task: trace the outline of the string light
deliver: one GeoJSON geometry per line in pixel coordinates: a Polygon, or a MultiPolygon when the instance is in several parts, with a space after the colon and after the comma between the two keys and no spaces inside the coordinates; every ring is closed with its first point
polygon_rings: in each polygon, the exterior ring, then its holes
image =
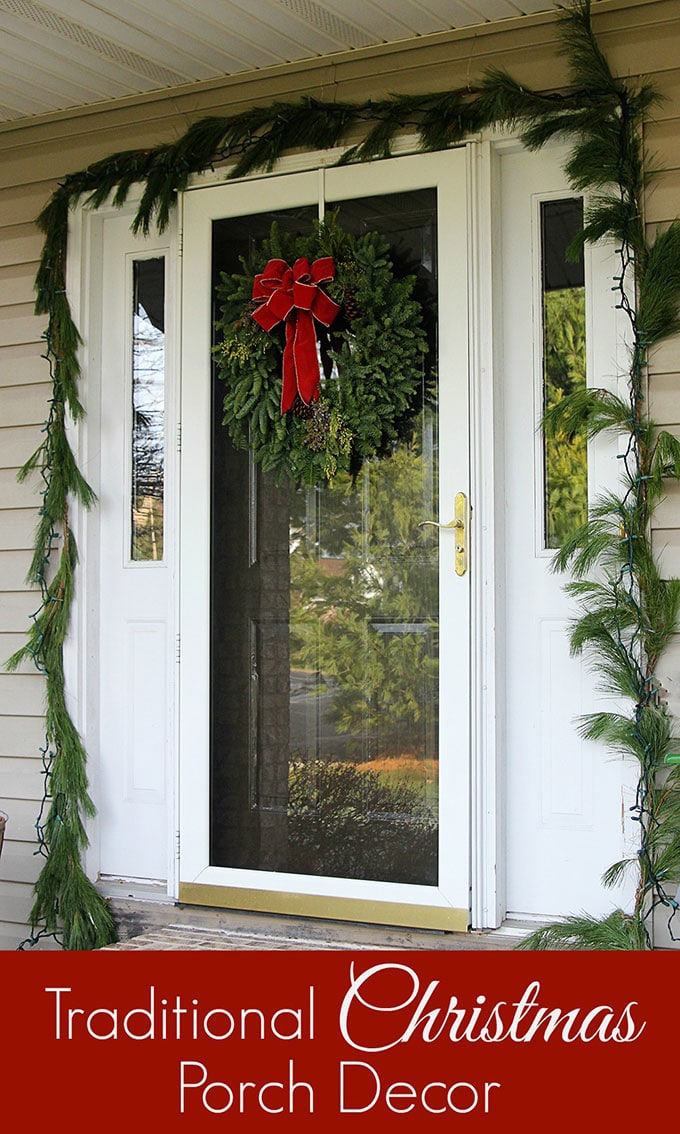
{"type": "MultiPolygon", "coordinates": [[[[642,727],[643,714],[650,707],[659,705],[659,683],[654,673],[645,667],[642,637],[651,629],[646,624],[640,602],[642,588],[639,576],[635,569],[636,540],[645,538],[645,529],[649,521],[648,484],[653,478],[642,458],[643,428],[639,407],[644,398],[643,388],[647,362],[647,344],[639,330],[637,310],[630,298],[627,281],[636,261],[632,246],[625,239],[616,250],[622,266],[613,289],[620,297],[616,307],[624,312],[631,328],[632,340],[628,391],[631,413],[628,422],[630,431],[625,452],[618,455],[623,462],[628,487],[622,501],[622,511],[634,521],[624,525],[624,542],[627,546],[626,559],[612,585],[616,608],[620,602],[625,602],[627,609],[633,608],[636,616],[634,628],[626,634],[620,618],[615,614],[616,642],[636,675],[638,686],[638,698],[634,707],[633,732],[642,755],[634,805],[630,809],[631,818],[640,827],[640,845],[638,851],[640,878],[636,900],[636,914],[644,928],[647,941],[651,947],[651,938],[648,923],[659,905],[670,909],[667,927],[671,940],[676,941],[674,922],[679,908],[677,895],[671,899],[664,887],[664,881],[656,867],[652,836],[659,824],[655,809],[657,763],[658,755],[646,739],[642,727]],[[636,522],[640,531],[633,530],[636,522]]],[[[623,166],[627,117],[622,106],[622,123],[620,155],[620,197],[623,210],[627,205],[627,181],[623,166]]]]}

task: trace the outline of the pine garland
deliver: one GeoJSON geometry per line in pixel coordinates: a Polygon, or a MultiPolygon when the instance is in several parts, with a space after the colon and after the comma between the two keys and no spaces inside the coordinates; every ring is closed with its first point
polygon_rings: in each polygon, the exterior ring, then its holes
{"type": "MultiPolygon", "coordinates": [[[[569,571],[574,579],[566,587],[582,611],[571,629],[571,652],[593,658],[602,691],[631,705],[630,713],[598,712],[581,720],[581,734],[638,760],[639,777],[632,819],[640,825],[640,844],[637,856],[614,864],[605,873],[603,881],[613,887],[630,868],[638,870],[633,917],[618,911],[601,921],[579,915],[527,937],[522,948],[648,948],[651,943],[649,924],[655,908],[665,909],[672,939],[679,902],[667,891],[680,881],[680,767],[664,768],[672,743],[672,721],[656,674],[659,660],[677,629],[680,612],[680,579],[663,579],[651,545],[650,520],[668,480],[680,477],[680,441],[649,419],[645,407],[648,350],[655,342],[680,330],[680,222],[676,221],[649,246],[646,240],[641,201],[650,176],[641,141],[644,115],[657,96],[647,83],[635,91],[614,79],[592,33],[588,3],[577,3],[564,23],[574,85],[590,77],[597,100],[566,123],[576,141],[566,168],[573,188],[595,192],[580,242],[609,238],[616,242],[620,266],[614,285],[631,331],[627,399],[600,389],[573,392],[554,405],[544,417],[546,433],[584,431],[590,438],[606,431],[625,437],[620,493],[604,493],[592,508],[587,522],[564,542],[554,561],[556,571],[569,571]]],[[[558,122],[533,123],[529,136],[538,145],[560,130],[558,122]]]]}
{"type": "MultiPolygon", "coordinates": [[[[655,675],[660,655],[678,626],[679,582],[662,579],[649,542],[649,522],[666,480],[680,478],[680,443],[646,418],[644,396],[649,346],[680,329],[680,226],[677,222],[647,245],[641,204],[648,173],[640,140],[641,121],[656,97],[651,87],[614,79],[592,31],[589,0],[577,0],[561,14],[562,41],[572,74],[567,89],[559,93],[532,92],[503,72],[489,71],[477,87],[361,104],[327,103],[311,98],[198,121],[176,143],[119,153],[65,179],[37,220],[46,238],[36,282],[36,313],[48,315],[47,346],[55,389],[44,441],[24,469],[40,468],[46,484],[31,574],[44,596],[25,647],[9,661],[13,667],[29,655],[46,675],[48,758],[46,779],[47,821],[39,831],[46,863],[36,886],[31,926],[62,933],[65,948],[95,947],[113,939],[115,933],[106,905],[84,874],[80,861],[86,840],[83,820],[94,812],[87,790],[84,749],[67,711],[64,692],[63,649],[70,613],[77,556],[67,508],[70,496],[89,508],[94,500],[79,471],[64,428],[67,412],[76,420],[83,414],[77,391],[79,336],[66,297],[65,270],[69,209],[81,199],[94,208],[112,195],[114,205],[123,206],[134,183],[145,187],[132,228],[141,233],[166,226],[177,196],[193,174],[229,160],[233,177],[273,167],[288,148],[334,148],[365,125],[364,140],[344,152],[342,162],[388,157],[400,131],[415,131],[424,150],[443,149],[490,125],[517,129],[527,147],[537,148],[559,133],[574,143],[566,171],[575,189],[593,194],[582,240],[614,237],[620,250],[619,302],[630,322],[632,338],[628,401],[598,390],[565,397],[546,420],[547,429],[586,427],[591,436],[605,429],[626,430],[630,441],[622,459],[622,493],[602,498],[582,530],[563,547],[555,566],[572,573],[571,591],[582,604],[582,615],[572,630],[572,647],[595,657],[608,686],[631,703],[630,715],[599,713],[583,722],[584,733],[638,759],[641,772],[634,814],[641,831],[636,904],[632,917],[619,912],[608,919],[571,919],[524,942],[527,948],[647,948],[649,915],[657,905],[665,907],[671,924],[678,906],[666,887],[680,876],[680,771],[663,774],[663,762],[671,744],[671,720],[655,675]],[[57,539],[61,545],[54,577],[48,582],[57,539]]],[[[605,878],[612,883],[629,864],[615,864],[605,878]]]]}
{"type": "Polygon", "coordinates": [[[85,874],[81,859],[88,842],[83,819],[96,813],[88,792],[85,750],[66,706],[63,651],[73,600],[77,550],[69,519],[69,498],[74,498],[87,509],[94,503],[94,495],[78,469],[66,432],[67,407],[75,421],[83,415],[77,392],[79,335],[71,318],[65,288],[65,250],[67,219],[63,209],[56,206],[50,218],[41,278],[42,294],[49,296],[46,358],[52,371],[53,393],[42,443],[19,472],[20,481],[38,467],[45,483],[28,582],[41,588],[42,603],[33,620],[26,644],[8,660],[7,669],[11,671],[30,658],[45,677],[46,703],[46,744],[42,751],[45,781],[43,806],[36,825],[40,853],[47,859],[36,884],[30,919],[32,928],[31,945],[44,936],[53,936],[69,949],[88,949],[107,944],[117,938],[109,907],[85,874]],[[57,540],[62,542],[57,569],[50,579],[49,569],[57,540]]]}

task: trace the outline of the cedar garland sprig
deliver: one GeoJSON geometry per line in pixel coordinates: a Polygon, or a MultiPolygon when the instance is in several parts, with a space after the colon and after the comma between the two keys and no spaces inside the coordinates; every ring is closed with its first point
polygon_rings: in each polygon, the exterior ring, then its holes
{"type": "MultiPolygon", "coordinates": [[[[26,944],[32,945],[49,935],[69,949],[92,949],[117,939],[108,905],[85,874],[81,860],[88,843],[83,819],[95,814],[87,783],[85,749],[68,712],[65,693],[64,650],[73,598],[78,553],[69,520],[69,496],[89,508],[95,497],[78,469],[66,435],[66,397],[61,380],[61,353],[47,328],[47,355],[53,375],[53,395],[41,445],[20,471],[20,480],[39,467],[45,485],[29,579],[40,587],[41,607],[33,616],[26,643],[6,663],[10,672],[29,659],[45,677],[46,741],[43,750],[44,795],[36,825],[39,852],[46,862],[36,883],[30,919],[32,933],[26,944]],[[54,578],[48,577],[55,544],[60,538],[62,545],[54,578]]],[[[68,370],[68,388],[72,391],[73,372],[68,370]]]]}

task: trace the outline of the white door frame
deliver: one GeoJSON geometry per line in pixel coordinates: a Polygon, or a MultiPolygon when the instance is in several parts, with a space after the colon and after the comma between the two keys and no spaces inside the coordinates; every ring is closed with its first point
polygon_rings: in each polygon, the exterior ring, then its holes
{"type": "Polygon", "coordinates": [[[499,300],[495,268],[500,224],[496,198],[497,168],[496,144],[489,140],[472,140],[468,145],[469,208],[468,253],[469,288],[470,492],[474,507],[472,523],[474,553],[471,557],[470,760],[471,847],[470,851],[471,927],[476,929],[499,928],[505,916],[504,813],[502,793],[503,675],[498,672],[497,629],[502,601],[497,568],[503,541],[503,511],[499,499],[499,420],[495,330],[499,300]]]}
{"type": "MultiPolygon", "coordinates": [[[[502,492],[498,482],[501,385],[493,376],[500,370],[494,331],[500,298],[496,284],[500,209],[497,200],[499,154],[518,143],[505,140],[473,140],[467,144],[469,376],[470,499],[472,503],[472,552],[469,563],[471,652],[470,657],[470,782],[465,805],[469,807],[471,923],[474,928],[497,928],[505,917],[503,762],[503,674],[499,672],[498,626],[502,624],[503,598],[497,571],[503,552],[502,492]]],[[[87,420],[70,431],[79,465],[96,491],[98,486],[99,350],[101,339],[101,248],[104,217],[121,212],[106,205],[95,213],[83,207],[73,211],[70,228],[68,272],[69,296],[74,317],[84,337],[82,398],[87,412],[87,420]]],[[[88,773],[95,803],[98,796],[98,760],[96,747],[98,618],[96,508],[90,514],[74,504],[71,517],[81,554],[75,603],[65,658],[70,708],[90,755],[88,773]]],[[[323,179],[323,166],[337,162],[337,152],[285,159],[270,178],[245,179],[250,189],[279,180],[278,174],[307,168],[310,178],[323,179]]],[[[178,792],[171,811],[168,864],[168,895],[177,899],[179,892],[174,843],[179,827],[178,792]]],[[[184,507],[207,510],[208,502],[196,495],[198,469],[184,463],[184,507]]],[[[189,704],[184,700],[177,732],[183,730],[183,742],[197,750],[199,743],[189,704]]],[[[182,202],[180,197],[176,227],[171,233],[171,272],[178,279],[181,254],[182,202]]],[[[185,548],[180,581],[186,595],[194,570],[205,570],[205,564],[192,558],[192,549],[185,548]]],[[[370,181],[373,165],[346,167],[350,194],[359,193],[362,179],[370,181]]],[[[91,846],[86,860],[91,877],[98,877],[97,823],[91,824],[91,846]]],[[[220,171],[195,177],[191,193],[225,182],[220,171]]],[[[175,783],[179,774],[179,741],[169,754],[175,783]]],[[[179,428],[179,405],[171,413],[171,428],[179,428]]],[[[174,338],[178,344],[181,313],[178,308],[174,338]]],[[[135,202],[131,197],[129,216],[133,218],[135,202]]],[[[208,260],[210,251],[207,245],[200,251],[208,260]]],[[[416,158],[425,162],[431,154],[416,158]]]]}

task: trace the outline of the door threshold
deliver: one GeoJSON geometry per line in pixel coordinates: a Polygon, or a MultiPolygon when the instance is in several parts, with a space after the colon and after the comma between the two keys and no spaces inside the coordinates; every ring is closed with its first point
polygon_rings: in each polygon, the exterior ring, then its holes
{"type": "Polygon", "coordinates": [[[167,882],[163,880],[152,880],[107,876],[99,879],[97,886],[99,893],[106,899],[114,901],[121,899],[126,899],[159,903],[166,905],[174,905],[175,900],[168,892],[167,882]]]}
{"type": "Polygon", "coordinates": [[[498,928],[486,931],[492,936],[499,938],[506,938],[515,942],[519,941],[530,933],[535,931],[539,926],[545,924],[548,919],[543,919],[529,920],[508,918],[498,928]]]}
{"type": "Polygon", "coordinates": [[[119,948],[136,939],[138,948],[217,948],[389,950],[500,950],[513,948],[512,940],[489,931],[452,931],[408,928],[218,908],[183,905],[166,896],[144,893],[141,888],[109,883],[99,888],[108,901],[119,935],[119,948]],[[188,934],[205,935],[205,945],[192,943],[185,946],[180,942],[189,942],[188,934]]]}

